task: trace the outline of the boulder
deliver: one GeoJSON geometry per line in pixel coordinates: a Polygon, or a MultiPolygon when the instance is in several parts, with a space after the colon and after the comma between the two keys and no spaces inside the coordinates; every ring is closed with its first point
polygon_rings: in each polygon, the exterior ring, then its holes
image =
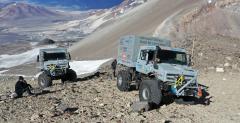
{"type": "Polygon", "coordinates": [[[216,70],[216,72],[220,72],[223,73],[224,72],[224,68],[217,67],[216,70]]]}
{"type": "Polygon", "coordinates": [[[38,43],[38,45],[44,45],[55,44],[55,41],[51,39],[47,38],[43,40],[38,43]]]}
{"type": "Polygon", "coordinates": [[[61,102],[58,106],[58,109],[60,109],[60,111],[65,112],[70,108],[66,105],[62,103],[61,102]]]}
{"type": "Polygon", "coordinates": [[[33,114],[31,117],[31,121],[35,121],[36,120],[40,117],[39,114],[33,114]]]}
{"type": "Polygon", "coordinates": [[[230,65],[230,63],[226,63],[225,62],[224,67],[229,67],[230,65]]]}
{"type": "Polygon", "coordinates": [[[133,104],[131,106],[133,111],[136,112],[141,112],[148,111],[150,108],[149,104],[147,104],[149,103],[145,101],[143,102],[139,102],[141,101],[137,102],[133,102],[133,104]]]}
{"type": "Polygon", "coordinates": [[[227,60],[230,61],[233,59],[230,57],[226,57],[227,60]]]}

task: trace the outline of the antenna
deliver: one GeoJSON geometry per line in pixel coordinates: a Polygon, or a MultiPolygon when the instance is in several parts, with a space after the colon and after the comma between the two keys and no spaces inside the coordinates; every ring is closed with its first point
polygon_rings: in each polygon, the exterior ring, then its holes
{"type": "MultiPolygon", "coordinates": [[[[197,37],[196,34],[197,33],[195,28],[194,33],[195,31],[194,38],[192,41],[192,47],[191,58],[193,61],[194,56],[195,42],[197,37]]],[[[197,20],[196,19],[197,15],[194,19],[193,17],[194,21],[194,24],[196,28],[196,22],[197,20]]],[[[197,8],[195,8],[195,14],[197,14],[197,8]]],[[[193,27],[192,26],[192,28],[193,28],[193,27]]]]}
{"type": "Polygon", "coordinates": [[[195,35],[195,39],[193,39],[192,46],[192,50],[191,55],[192,53],[191,57],[193,57],[191,59],[195,58],[194,57],[194,50],[195,46],[196,34],[195,35]]]}

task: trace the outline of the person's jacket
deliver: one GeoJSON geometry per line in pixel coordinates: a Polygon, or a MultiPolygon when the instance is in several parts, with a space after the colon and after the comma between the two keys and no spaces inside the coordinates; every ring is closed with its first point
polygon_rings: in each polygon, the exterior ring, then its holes
{"type": "Polygon", "coordinates": [[[18,81],[15,86],[15,92],[18,94],[20,94],[24,92],[27,88],[32,87],[28,84],[27,83],[24,79],[23,81],[18,81]]]}

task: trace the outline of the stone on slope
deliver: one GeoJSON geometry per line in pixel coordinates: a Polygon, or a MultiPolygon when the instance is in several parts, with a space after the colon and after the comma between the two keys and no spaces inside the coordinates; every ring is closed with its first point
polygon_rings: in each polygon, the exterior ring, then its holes
{"type": "Polygon", "coordinates": [[[150,108],[149,104],[147,103],[149,102],[142,102],[138,101],[140,102],[133,102],[133,104],[131,106],[133,111],[136,112],[141,112],[148,111],[150,108]]]}

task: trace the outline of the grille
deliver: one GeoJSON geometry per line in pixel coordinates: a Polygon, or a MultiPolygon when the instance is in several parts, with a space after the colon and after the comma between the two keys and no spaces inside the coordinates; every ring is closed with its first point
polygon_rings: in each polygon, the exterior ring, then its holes
{"type": "Polygon", "coordinates": [[[192,80],[194,77],[194,76],[187,75],[183,75],[185,76],[185,80],[188,81],[192,80]]]}
{"type": "MultiPolygon", "coordinates": [[[[175,82],[177,78],[179,75],[180,74],[167,74],[167,78],[166,76],[167,80],[167,81],[174,82],[175,82]]],[[[194,78],[194,76],[186,75],[184,75],[185,79],[185,81],[189,81],[194,78]]]]}
{"type": "Polygon", "coordinates": [[[167,80],[167,81],[174,82],[178,76],[177,74],[167,74],[167,78],[166,76],[167,80]]]}

